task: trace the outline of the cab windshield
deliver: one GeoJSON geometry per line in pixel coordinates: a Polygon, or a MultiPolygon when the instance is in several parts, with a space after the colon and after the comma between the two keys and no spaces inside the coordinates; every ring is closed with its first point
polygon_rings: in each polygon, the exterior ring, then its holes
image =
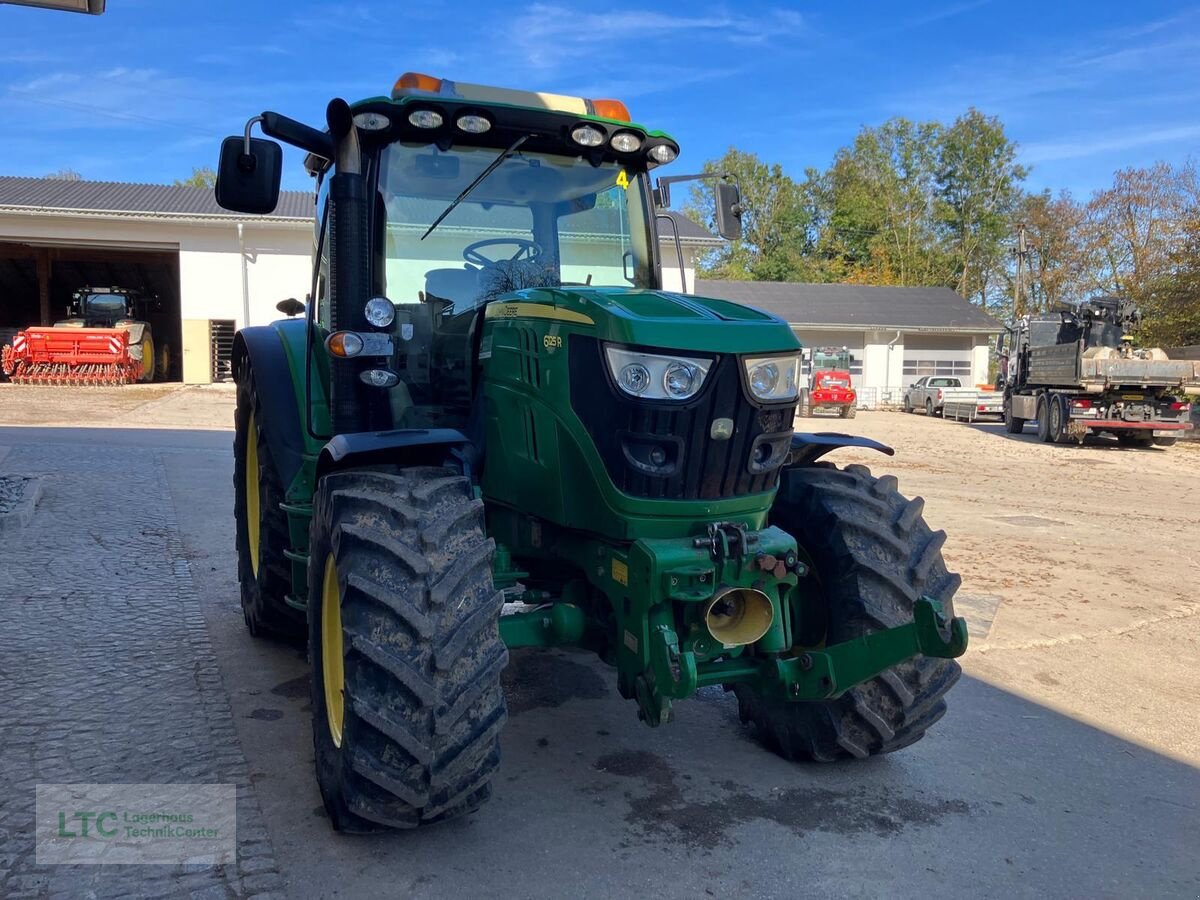
{"type": "Polygon", "coordinates": [[[640,178],[614,162],[596,166],[578,158],[517,150],[482,180],[425,239],[421,238],[433,222],[503,151],[497,148],[454,148],[444,151],[430,145],[397,143],[385,148],[380,161],[379,194],[386,217],[383,282],[384,293],[396,304],[442,301],[452,305],[454,314],[471,310],[506,293],[525,288],[588,285],[653,287],[648,222],[640,178]]]}
{"type": "Polygon", "coordinates": [[[97,317],[120,316],[125,312],[126,302],[125,294],[109,294],[88,294],[85,298],[85,314],[89,317],[97,317]]]}

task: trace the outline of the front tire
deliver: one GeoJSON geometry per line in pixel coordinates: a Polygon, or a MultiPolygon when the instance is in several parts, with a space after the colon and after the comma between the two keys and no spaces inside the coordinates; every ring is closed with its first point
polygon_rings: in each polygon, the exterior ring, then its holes
{"type": "MultiPolygon", "coordinates": [[[[811,621],[802,626],[805,646],[836,643],[912,621],[915,599],[926,595],[940,602],[947,617],[953,615],[952,599],[962,579],[946,570],[941,554],[945,533],[931,531],[922,516],[923,500],[902,497],[893,476],[873,477],[865,466],[853,465],[840,469],[827,463],[785,470],[770,522],[791,533],[814,567],[809,577],[820,594],[816,631],[811,621]]],[[[962,674],[954,660],[917,657],[892,668],[830,701],[790,702],[760,695],[747,685],[735,686],[742,721],[752,723],[761,739],[778,754],[790,760],[805,759],[827,762],[846,757],[860,758],[896,751],[919,740],[946,712],[945,695],[962,674]]]]}
{"type": "Polygon", "coordinates": [[[309,625],[315,758],[318,785],[335,830],[354,832],[422,826],[472,812],[491,795],[491,778],[500,760],[499,736],[507,715],[499,676],[508,659],[498,626],[503,596],[493,586],[490,566],[495,544],[484,536],[482,501],[474,499],[469,480],[446,469],[413,468],[394,471],[350,470],[327,475],[318,486],[310,535],[309,625]]]}
{"type": "Polygon", "coordinates": [[[269,634],[298,643],[305,639],[304,614],[287,603],[286,598],[292,589],[291,562],[283,555],[290,542],[287,517],[280,504],[284,501],[285,491],[273,461],[264,427],[266,412],[260,407],[252,365],[247,361],[242,364],[237,382],[234,445],[235,531],[240,599],[247,628],[256,637],[269,634]]]}

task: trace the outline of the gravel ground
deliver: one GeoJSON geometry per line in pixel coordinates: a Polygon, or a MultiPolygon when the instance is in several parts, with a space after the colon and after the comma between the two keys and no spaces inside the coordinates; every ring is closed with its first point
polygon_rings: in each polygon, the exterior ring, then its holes
{"type": "MultiPolygon", "coordinates": [[[[259,806],[285,891],[292,896],[618,896],[636,892],[664,896],[1198,896],[1200,886],[1195,836],[1200,814],[1200,600],[1199,445],[1134,451],[1101,442],[1082,447],[1041,444],[992,424],[968,425],[900,413],[862,413],[854,420],[802,420],[802,429],[866,434],[898,449],[891,459],[869,451],[838,451],[831,459],[897,474],[902,493],[923,496],[929,524],[946,530],[945,560],[965,579],[956,605],[971,623],[972,641],[946,718],[913,748],[863,764],[793,766],[762,750],[738,721],[729,697],[713,690],[678,706],[678,722],[652,731],[636,722],[631,705],[617,696],[611,671],[585,653],[516,652],[504,679],[512,708],[494,800],[474,817],[424,832],[354,840],[331,835],[313,782],[307,663],[296,650],[248,637],[238,610],[231,522],[230,389],[90,391],[67,399],[23,397],[43,419],[104,430],[0,429],[0,472],[40,473],[51,490],[34,521],[96,491],[75,473],[80,454],[103,446],[104,497],[147,496],[163,513],[174,568],[135,535],[139,563],[163,583],[151,593],[155,647],[179,645],[167,604],[171,595],[198,598],[242,754],[228,743],[221,703],[201,691],[204,718],[182,682],[161,698],[196,728],[215,728],[249,816],[259,806]]],[[[40,567],[20,562],[20,640],[50,640],[55,619],[88,613],[64,632],[80,647],[89,626],[104,637],[103,595],[78,592],[114,559],[103,517],[69,526],[41,519],[40,567]]],[[[31,652],[40,674],[13,682],[0,733],[18,722],[22,741],[10,744],[0,830],[19,828],[28,781],[62,749],[39,730],[46,711],[61,710],[56,734],[93,720],[117,737],[121,722],[75,712],[84,699],[68,677],[75,657],[31,652]]],[[[254,892],[247,868],[197,885],[208,896],[254,892]]],[[[128,692],[123,702],[163,715],[160,698],[128,692]]],[[[176,760],[130,761],[129,779],[176,760]]],[[[208,667],[207,642],[193,637],[195,663],[208,667]]],[[[138,621],[126,602],[112,604],[122,623],[138,621]]],[[[24,879],[19,887],[40,894],[46,883],[24,879]]]]}
{"type": "Polygon", "coordinates": [[[21,476],[10,476],[0,475],[0,515],[6,514],[14,510],[20,502],[24,494],[27,479],[21,476]]]}
{"type": "Polygon", "coordinates": [[[101,427],[193,429],[232,429],[235,386],[231,384],[196,385],[164,384],[143,384],[114,387],[74,387],[19,385],[0,382],[0,426],[101,427]]]}

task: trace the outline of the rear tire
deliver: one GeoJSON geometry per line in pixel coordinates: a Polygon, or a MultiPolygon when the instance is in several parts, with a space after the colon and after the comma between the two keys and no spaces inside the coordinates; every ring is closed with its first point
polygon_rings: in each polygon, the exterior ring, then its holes
{"type": "Polygon", "coordinates": [[[159,348],[155,362],[155,378],[159,381],[164,381],[168,379],[170,374],[170,348],[166,343],[159,348]]]}
{"type": "Polygon", "coordinates": [[[1057,397],[1051,397],[1048,403],[1048,421],[1049,443],[1065,443],[1067,439],[1065,416],[1062,400],[1057,397]]]}
{"type": "Polygon", "coordinates": [[[856,417],[857,410],[855,406],[852,404],[843,408],[841,412],[841,418],[846,419],[851,419],[856,417]]]}
{"type": "Polygon", "coordinates": [[[290,543],[287,517],[280,505],[284,501],[285,491],[273,461],[263,425],[265,413],[259,406],[251,364],[247,360],[241,368],[237,382],[234,443],[235,533],[241,606],[248,629],[255,638],[269,634],[299,644],[305,637],[305,614],[286,603],[286,598],[292,588],[291,563],[283,554],[290,543]],[[250,454],[257,460],[257,504],[247,495],[254,482],[246,477],[250,454]],[[248,520],[256,504],[257,508],[257,529],[248,520]],[[257,561],[250,544],[257,534],[257,561]]]}
{"type": "Polygon", "coordinates": [[[1012,412],[1012,398],[1009,396],[1004,398],[1004,405],[1003,403],[1005,429],[1008,434],[1022,434],[1026,420],[1022,418],[1015,417],[1012,412]]]}
{"type": "Polygon", "coordinates": [[[1036,426],[1038,440],[1044,443],[1048,443],[1051,439],[1049,425],[1049,415],[1047,397],[1043,396],[1038,399],[1036,407],[1037,419],[1037,428],[1036,426]]]}
{"type": "Polygon", "coordinates": [[[1152,439],[1155,446],[1164,447],[1164,448],[1174,446],[1179,438],[1173,437],[1157,437],[1152,439]]]}
{"type": "Polygon", "coordinates": [[[931,399],[926,399],[925,406],[925,412],[927,417],[933,417],[934,413],[934,409],[933,404],[931,399]]]}
{"type": "MultiPolygon", "coordinates": [[[[940,552],[946,533],[931,531],[922,516],[923,500],[900,496],[894,476],[873,477],[865,466],[851,465],[842,470],[828,463],[785,470],[770,520],[793,535],[814,566],[810,578],[820,590],[825,627],[803,635],[809,647],[823,639],[835,643],[911,622],[916,598],[925,595],[940,601],[947,616],[953,615],[952,599],[962,579],[947,571],[940,552]]],[[[784,758],[828,762],[847,757],[862,758],[901,749],[919,740],[946,712],[945,695],[962,674],[954,660],[916,657],[830,701],[792,702],[764,697],[745,685],[735,686],[742,721],[752,723],[765,744],[784,758]]]]}
{"type": "Polygon", "coordinates": [[[499,735],[507,717],[500,676],[509,656],[497,628],[503,597],[492,585],[491,564],[495,544],[484,535],[483,502],[473,497],[470,481],[445,468],[412,468],[393,471],[351,470],[329,474],[318,485],[310,534],[309,623],[314,741],[318,784],[335,830],[354,832],[423,826],[474,811],[491,795],[491,778],[500,760],[499,735]],[[337,587],[338,624],[322,628],[326,566],[332,565],[337,587]],[[325,691],[329,684],[342,680],[343,692],[325,691]],[[326,662],[325,637],[334,649],[326,662]]]}

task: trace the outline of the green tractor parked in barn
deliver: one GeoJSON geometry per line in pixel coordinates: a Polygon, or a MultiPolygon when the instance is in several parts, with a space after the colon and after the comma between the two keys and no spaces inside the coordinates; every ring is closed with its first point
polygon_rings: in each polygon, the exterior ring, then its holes
{"type": "MultiPolygon", "coordinates": [[[[917,741],[943,714],[967,636],[950,603],[959,581],[942,560],[943,535],[925,525],[922,500],[900,496],[895,478],[819,459],[842,445],[886,447],[858,437],[793,433],[800,367],[800,344],[782,320],[733,303],[662,291],[657,220],[666,216],[671,178],[651,184],[650,172],[679,154],[672,138],[632,123],[621,103],[485,88],[408,73],[387,97],[329,104],[323,131],[267,111],[223,143],[216,195],[225,209],[266,214],[278,201],[281,145],[251,135],[252,126],[303,151],[317,185],[313,289],[305,316],[239,331],[233,356],[238,389],[235,446],[237,544],[243,608],[251,631],[306,637],[312,666],[317,781],[336,829],[353,831],[424,825],[474,810],[489,796],[507,711],[500,680],[511,647],[568,645],[591,649],[615,668],[618,690],[652,727],[670,722],[678,701],[717,684],[735,693],[742,716],[779,755],[825,761],[891,752],[917,741]]],[[[722,180],[716,186],[718,230],[731,239],[741,234],[737,186],[722,180]]]]}

